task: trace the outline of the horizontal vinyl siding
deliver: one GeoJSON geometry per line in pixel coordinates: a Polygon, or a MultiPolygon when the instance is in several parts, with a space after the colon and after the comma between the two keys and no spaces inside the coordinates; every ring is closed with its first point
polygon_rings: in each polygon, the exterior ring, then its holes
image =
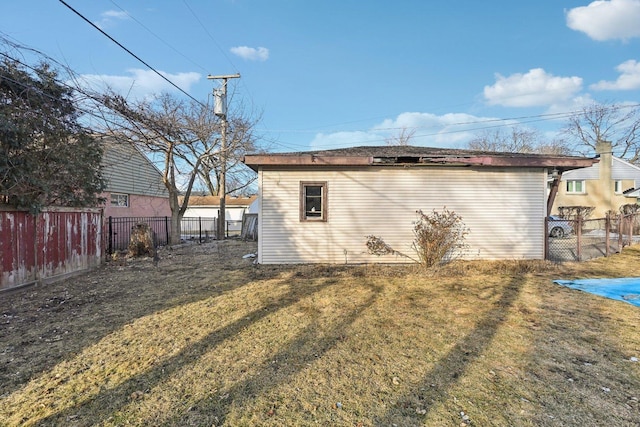
{"type": "Polygon", "coordinates": [[[622,160],[617,158],[613,158],[612,167],[612,180],[632,180],[636,183],[640,183],[640,168],[634,165],[628,163],[622,160]]]}
{"type": "MultiPolygon", "coordinates": [[[[611,180],[635,180],[640,182],[640,168],[628,163],[621,159],[613,157],[611,167],[611,180]]],[[[573,170],[563,173],[562,177],[562,181],[575,180],[600,180],[600,163],[597,163],[592,166],[573,170]]]]}
{"type": "Polygon", "coordinates": [[[105,147],[102,164],[103,164],[103,174],[107,182],[107,191],[114,193],[134,194],[161,197],[168,197],[168,193],[163,183],[161,174],[145,156],[135,148],[123,145],[119,146],[110,144],[105,147]]]}
{"type": "Polygon", "coordinates": [[[367,254],[365,243],[367,235],[380,236],[395,249],[408,254],[413,254],[410,246],[413,239],[412,229],[418,208],[429,214],[433,209],[440,211],[445,207],[459,214],[470,231],[466,241],[470,246],[464,257],[486,259],[543,258],[544,217],[546,204],[545,175],[542,169],[531,171],[490,168],[433,167],[394,168],[375,167],[357,169],[317,170],[261,171],[262,208],[260,220],[260,246],[259,261],[263,263],[327,262],[331,263],[394,262],[407,262],[404,258],[392,256],[378,257],[367,254]],[[326,181],[328,186],[328,222],[299,222],[299,194],[301,181],[326,181]]]}
{"type": "Polygon", "coordinates": [[[561,177],[561,181],[582,180],[599,180],[599,164],[597,163],[589,167],[576,169],[564,172],[561,177]]]}

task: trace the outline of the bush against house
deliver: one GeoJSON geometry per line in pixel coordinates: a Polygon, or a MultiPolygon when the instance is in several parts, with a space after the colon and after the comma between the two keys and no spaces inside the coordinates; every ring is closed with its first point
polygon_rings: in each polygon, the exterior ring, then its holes
{"type": "Polygon", "coordinates": [[[0,176],[0,203],[36,211],[45,206],[66,206],[70,207],[95,206],[99,203],[98,195],[104,188],[100,167],[102,152],[100,145],[78,122],[80,114],[73,100],[73,89],[59,82],[57,72],[46,62],[32,68],[6,57],[0,64],[0,176]]]}
{"type": "Polygon", "coordinates": [[[440,213],[434,209],[431,213],[426,214],[421,210],[416,211],[418,218],[414,224],[413,232],[414,240],[411,246],[415,253],[415,258],[394,249],[381,238],[373,235],[367,236],[366,245],[369,253],[377,256],[388,255],[396,255],[410,259],[428,268],[450,261],[466,248],[465,238],[469,231],[463,222],[461,216],[444,208],[440,213]]]}

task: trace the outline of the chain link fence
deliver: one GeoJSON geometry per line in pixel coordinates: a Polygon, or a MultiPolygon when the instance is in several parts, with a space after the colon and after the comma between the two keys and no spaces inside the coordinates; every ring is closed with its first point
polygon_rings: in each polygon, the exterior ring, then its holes
{"type": "Polygon", "coordinates": [[[626,215],[616,215],[595,219],[583,219],[579,218],[574,220],[549,217],[545,220],[547,228],[546,253],[546,259],[557,262],[574,261],[583,261],[620,252],[626,246],[640,242],[640,213],[626,215]]]}

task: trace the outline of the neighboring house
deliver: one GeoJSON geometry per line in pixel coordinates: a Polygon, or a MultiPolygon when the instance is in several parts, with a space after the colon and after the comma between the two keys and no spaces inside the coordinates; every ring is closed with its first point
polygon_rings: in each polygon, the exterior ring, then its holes
{"type": "Polygon", "coordinates": [[[106,190],[102,195],[106,200],[104,208],[104,217],[146,217],[171,216],[168,192],[162,181],[162,174],[156,166],[141,152],[135,147],[126,143],[118,143],[105,138],[103,160],[103,175],[107,182],[106,190]]]}
{"type": "Polygon", "coordinates": [[[258,262],[266,264],[283,263],[339,263],[406,262],[405,258],[390,256],[377,257],[367,253],[365,244],[367,236],[374,235],[382,238],[395,249],[412,255],[413,227],[417,209],[427,213],[445,208],[458,214],[470,231],[466,241],[468,249],[463,256],[468,259],[543,259],[545,254],[545,218],[548,206],[546,186],[547,174],[554,168],[562,172],[591,165],[598,160],[579,157],[477,152],[473,151],[405,146],[359,147],[315,152],[251,155],[245,156],[244,163],[258,172],[259,193],[258,262]]]}
{"type": "MultiPolygon", "coordinates": [[[[197,196],[191,195],[189,198],[188,206],[183,217],[197,217],[218,218],[220,213],[220,198],[217,196],[197,196]]],[[[257,198],[257,196],[245,197],[237,197],[227,196],[225,200],[225,219],[228,221],[241,221],[244,213],[247,213],[249,207],[257,198]]]]}
{"type": "Polygon", "coordinates": [[[595,218],[603,218],[609,210],[619,212],[620,206],[628,204],[636,204],[638,200],[638,193],[637,189],[640,184],[640,168],[613,155],[611,143],[607,142],[597,143],[596,152],[601,161],[587,168],[572,170],[561,174],[561,182],[553,206],[552,212],[558,212],[558,208],[564,206],[589,206],[595,208],[590,217],[595,218]]]}
{"type": "MultiPolygon", "coordinates": [[[[245,197],[239,197],[227,196],[225,200],[225,218],[226,224],[225,228],[227,237],[233,234],[241,234],[242,226],[243,215],[249,212],[249,207],[257,198],[257,196],[245,197]]],[[[220,198],[217,196],[198,196],[190,195],[188,205],[183,218],[219,218],[220,214],[220,198]]],[[[216,230],[215,225],[210,225],[212,231],[216,230]]]]}

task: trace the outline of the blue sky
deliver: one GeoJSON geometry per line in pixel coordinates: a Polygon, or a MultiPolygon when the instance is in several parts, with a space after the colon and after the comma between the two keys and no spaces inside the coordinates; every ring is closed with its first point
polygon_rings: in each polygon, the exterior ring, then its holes
{"type": "MultiPolygon", "coordinates": [[[[240,73],[242,77],[231,81],[232,102],[262,118],[255,131],[272,151],[301,151],[363,145],[385,145],[385,138],[397,135],[402,128],[414,130],[413,145],[462,148],[479,132],[515,123],[542,131],[547,138],[553,138],[569,113],[595,101],[636,104],[640,102],[640,0],[589,1],[585,0],[490,1],[464,0],[333,1],[273,0],[65,0],[68,4],[195,98],[205,101],[216,85],[207,75],[240,73]]],[[[14,40],[37,49],[62,62],[92,81],[103,81],[136,97],[175,89],[56,0],[3,1],[0,17],[0,31],[14,40]]]]}

